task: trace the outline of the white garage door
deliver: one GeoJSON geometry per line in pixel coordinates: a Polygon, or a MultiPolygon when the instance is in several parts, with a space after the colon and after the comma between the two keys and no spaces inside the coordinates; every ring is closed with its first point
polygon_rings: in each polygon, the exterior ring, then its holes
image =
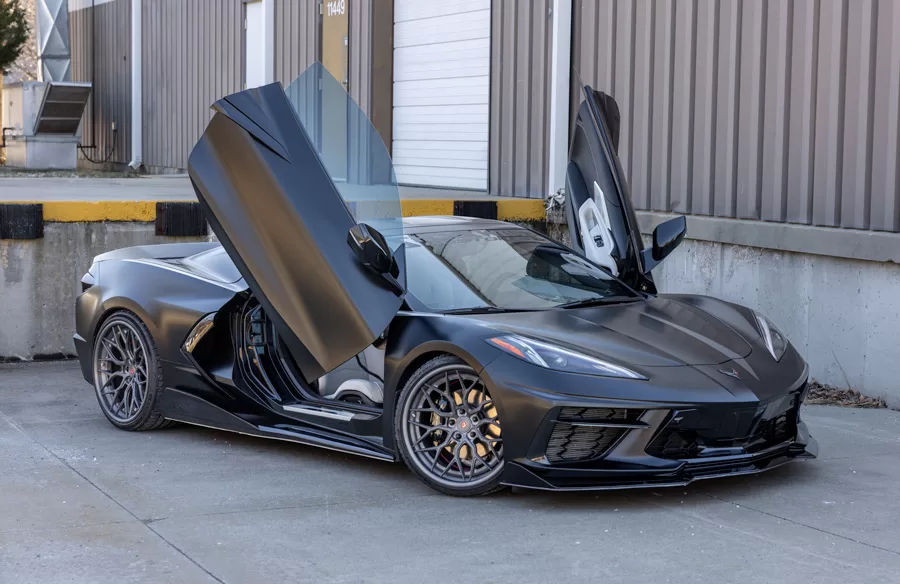
{"type": "Polygon", "coordinates": [[[392,154],[398,182],[402,184],[486,190],[488,157],[490,66],[490,0],[394,0],[394,61],[392,154]]]}

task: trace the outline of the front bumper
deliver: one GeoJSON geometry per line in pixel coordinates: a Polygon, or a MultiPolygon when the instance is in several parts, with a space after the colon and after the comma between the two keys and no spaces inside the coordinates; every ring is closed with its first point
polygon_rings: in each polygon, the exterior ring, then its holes
{"type": "Polygon", "coordinates": [[[504,473],[503,484],[531,489],[564,491],[675,487],[684,486],[697,480],[755,474],[776,468],[793,460],[814,459],[818,453],[818,444],[809,434],[804,422],[799,422],[797,426],[797,436],[793,439],[750,454],[681,461],[672,468],[609,463],[605,468],[595,466],[582,468],[556,467],[527,460],[520,460],[509,463],[504,473]]]}
{"type": "Polygon", "coordinates": [[[500,409],[506,467],[501,481],[506,485],[545,490],[591,490],[683,486],[696,480],[760,473],[791,461],[816,458],[819,447],[800,418],[800,409],[806,393],[808,372],[802,361],[768,381],[765,391],[739,388],[717,391],[713,388],[693,389],[710,376],[693,368],[670,372],[663,385],[650,382],[626,382],[533,369],[527,377],[495,361],[481,373],[500,409]],[[565,392],[546,390],[553,386],[564,388],[565,392]]]}

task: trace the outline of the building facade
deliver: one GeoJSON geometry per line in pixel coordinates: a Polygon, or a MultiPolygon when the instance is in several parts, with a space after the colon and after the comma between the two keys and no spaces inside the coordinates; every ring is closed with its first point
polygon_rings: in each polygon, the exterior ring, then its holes
{"type": "Polygon", "coordinates": [[[896,336],[900,326],[900,39],[900,0],[277,0],[70,0],[74,79],[94,82],[94,102],[85,115],[83,133],[113,165],[138,164],[150,172],[183,172],[190,149],[210,118],[209,104],[230,92],[272,81],[288,84],[314,61],[321,61],[369,115],[392,154],[400,183],[520,197],[546,197],[562,186],[569,117],[579,99],[579,79],[617,98],[622,114],[621,158],[645,229],[673,213],[689,214],[690,242],[659,272],[665,288],[706,293],[742,301],[768,312],[810,359],[814,375],[825,382],[900,397],[891,371],[900,354],[896,336]],[[138,58],[140,94],[135,96],[134,59],[138,58]],[[131,49],[138,30],[140,56],[131,49]],[[140,136],[131,130],[138,119],[140,136]]]}

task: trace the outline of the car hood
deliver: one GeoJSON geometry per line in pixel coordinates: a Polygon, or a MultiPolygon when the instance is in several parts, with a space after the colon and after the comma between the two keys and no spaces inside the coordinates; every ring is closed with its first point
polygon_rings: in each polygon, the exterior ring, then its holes
{"type": "Polygon", "coordinates": [[[715,365],[747,357],[752,349],[751,342],[758,338],[750,325],[744,326],[746,318],[736,306],[703,298],[714,310],[702,309],[689,299],[655,297],[648,300],[604,306],[534,312],[502,313],[479,315],[479,319],[494,328],[556,343],[623,364],[647,367],[671,367],[689,365],[715,365]]]}

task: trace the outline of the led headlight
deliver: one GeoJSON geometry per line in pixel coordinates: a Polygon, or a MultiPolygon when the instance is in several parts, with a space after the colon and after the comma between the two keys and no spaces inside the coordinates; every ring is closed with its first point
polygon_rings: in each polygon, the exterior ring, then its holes
{"type": "Polygon", "coordinates": [[[764,342],[767,348],[775,360],[779,361],[785,353],[788,343],[786,337],[765,317],[758,313],[754,312],[758,326],[764,342]]]}
{"type": "Polygon", "coordinates": [[[488,339],[489,343],[509,354],[520,359],[545,368],[568,372],[631,379],[647,379],[641,375],[624,367],[558,346],[517,335],[506,335],[488,339]]]}

